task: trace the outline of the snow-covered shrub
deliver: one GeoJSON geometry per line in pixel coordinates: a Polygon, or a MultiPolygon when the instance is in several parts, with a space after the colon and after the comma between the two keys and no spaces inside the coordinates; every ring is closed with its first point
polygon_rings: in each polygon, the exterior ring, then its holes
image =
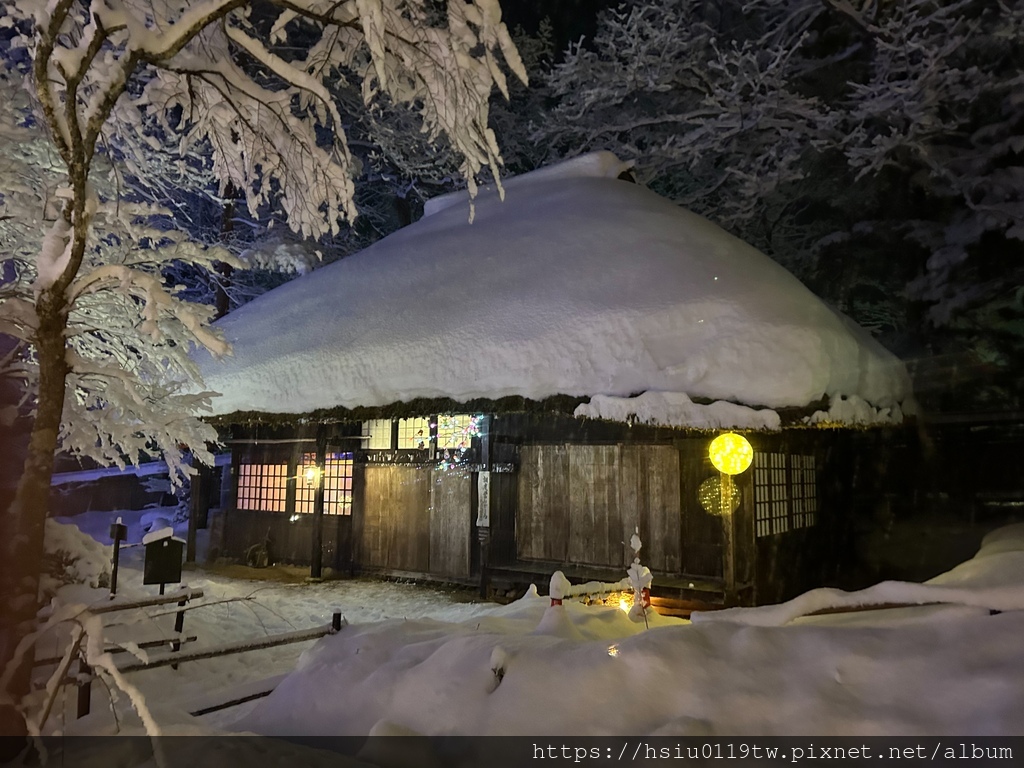
{"type": "Polygon", "coordinates": [[[49,518],[46,522],[45,542],[46,546],[41,590],[44,596],[50,597],[64,584],[82,584],[95,588],[106,588],[110,582],[110,565],[112,557],[112,548],[101,544],[72,524],[63,524],[49,518]]]}

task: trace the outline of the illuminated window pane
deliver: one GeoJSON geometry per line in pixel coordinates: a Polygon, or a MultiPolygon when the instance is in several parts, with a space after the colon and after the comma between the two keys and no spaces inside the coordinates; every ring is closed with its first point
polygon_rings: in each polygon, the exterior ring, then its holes
{"type": "Polygon", "coordinates": [[[429,447],[430,437],[430,424],[428,419],[422,418],[412,418],[408,419],[400,419],[398,423],[398,449],[422,449],[429,447]]]}
{"type": "MultiPolygon", "coordinates": [[[[326,457],[323,473],[324,499],[324,515],[351,515],[352,453],[329,453],[326,457]]],[[[319,475],[313,483],[307,482],[307,470],[316,467],[316,454],[307,452],[303,456],[298,468],[295,514],[313,514],[315,505],[315,497],[319,475]]]]}
{"type": "Polygon", "coordinates": [[[353,469],[352,453],[331,453],[326,456],[324,477],[325,493],[330,495],[325,497],[325,514],[351,515],[352,494],[351,489],[353,469]]]}
{"type": "Polygon", "coordinates": [[[288,464],[242,464],[239,468],[238,500],[237,505],[239,510],[284,512],[285,506],[288,464]]]}
{"type": "Polygon", "coordinates": [[[443,414],[438,417],[437,424],[437,445],[439,449],[467,450],[471,447],[472,439],[478,432],[478,417],[468,414],[459,414],[449,415],[443,414]]]}
{"type": "Polygon", "coordinates": [[[388,450],[392,448],[392,420],[388,419],[379,419],[363,422],[362,427],[362,436],[369,438],[362,441],[362,448],[369,450],[388,450]]]}

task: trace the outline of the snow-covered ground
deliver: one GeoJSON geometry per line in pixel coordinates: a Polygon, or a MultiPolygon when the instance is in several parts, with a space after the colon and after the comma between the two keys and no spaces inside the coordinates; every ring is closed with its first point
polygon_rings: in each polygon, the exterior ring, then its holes
{"type": "MultiPolygon", "coordinates": [[[[229,732],[298,735],[351,735],[411,733],[434,735],[530,734],[615,735],[1024,735],[1024,611],[1024,523],[991,532],[974,558],[923,585],[888,582],[857,594],[818,589],[784,605],[694,615],[694,622],[653,616],[649,630],[616,608],[569,603],[557,608],[535,593],[506,606],[459,602],[449,593],[407,585],[352,581],[289,585],[224,579],[200,572],[187,573],[189,583],[207,592],[185,623],[186,634],[199,634],[196,646],[324,624],[336,605],[350,622],[340,633],[309,643],[131,674],[164,733],[229,732]],[[269,697],[239,708],[193,719],[186,713],[196,705],[290,671],[269,697]],[[883,603],[915,604],[910,607],[806,616],[823,609],[883,603]]],[[[70,703],[47,724],[46,731],[108,733],[116,729],[102,686],[94,686],[94,714],[74,722],[70,703]]],[[[60,600],[103,600],[103,593],[71,586],[61,589],[60,600]]],[[[139,730],[123,696],[116,707],[122,732],[139,730]]],[[[141,592],[137,563],[130,563],[120,583],[141,592]]],[[[173,620],[165,614],[134,625],[136,631],[173,620]]]]}

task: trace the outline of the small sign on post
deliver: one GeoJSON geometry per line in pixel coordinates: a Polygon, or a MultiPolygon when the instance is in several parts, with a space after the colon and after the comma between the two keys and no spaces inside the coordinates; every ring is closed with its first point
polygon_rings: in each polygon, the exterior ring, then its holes
{"type": "Polygon", "coordinates": [[[142,540],[145,550],[143,585],[160,584],[160,594],[164,594],[165,583],[181,583],[182,563],[185,541],[174,537],[172,528],[167,527],[149,533],[142,540]]]}
{"type": "Polygon", "coordinates": [[[477,478],[478,486],[478,499],[476,525],[478,527],[489,527],[490,495],[490,471],[480,471],[477,478]]]}
{"type": "Polygon", "coordinates": [[[486,599],[489,591],[489,549],[491,533],[490,528],[490,471],[483,470],[478,472],[477,482],[478,486],[476,523],[480,549],[480,574],[479,593],[482,599],[486,599]]]}

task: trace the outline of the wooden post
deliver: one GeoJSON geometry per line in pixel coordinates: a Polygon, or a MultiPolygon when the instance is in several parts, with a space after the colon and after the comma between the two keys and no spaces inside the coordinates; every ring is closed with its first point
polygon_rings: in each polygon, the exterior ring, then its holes
{"type": "Polygon", "coordinates": [[[80,680],[77,687],[77,699],[76,716],[79,720],[90,713],[91,701],[91,690],[92,672],[90,667],[80,660],[78,668],[79,675],[85,677],[84,681],[80,680]]]}
{"type": "Polygon", "coordinates": [[[489,572],[488,568],[490,541],[491,536],[489,528],[478,528],[478,536],[480,544],[480,564],[479,595],[481,599],[487,599],[489,590],[489,572]]]}
{"type": "Polygon", "coordinates": [[[737,599],[736,580],[736,555],[735,516],[732,508],[733,496],[736,492],[733,478],[725,473],[720,473],[721,501],[721,513],[723,525],[722,554],[723,565],[724,595],[725,605],[730,606],[736,604],[737,599]]]}
{"type": "MultiPolygon", "coordinates": [[[[177,637],[171,644],[171,652],[177,652],[181,647],[181,636],[183,632],[183,626],[185,615],[185,610],[179,610],[176,614],[174,631],[177,637]]],[[[182,609],[186,606],[187,600],[181,600],[178,604],[178,608],[182,609]]],[[[179,665],[173,663],[172,669],[177,670],[179,665]]]]}
{"type": "Polygon", "coordinates": [[[210,481],[209,470],[204,466],[200,466],[191,480],[191,490],[190,505],[186,543],[186,549],[185,562],[192,563],[196,561],[196,546],[198,523],[200,514],[208,509],[210,481]]]}
{"type": "Polygon", "coordinates": [[[490,528],[490,505],[491,471],[483,470],[477,473],[477,516],[476,521],[480,550],[480,569],[479,594],[482,599],[488,598],[489,582],[489,551],[491,535],[490,528]]]}
{"type": "Polygon", "coordinates": [[[316,463],[318,468],[318,482],[314,497],[312,544],[310,577],[314,579],[322,579],[322,554],[325,476],[326,452],[326,439],[325,426],[321,424],[318,428],[317,441],[316,463]]]}
{"type": "Polygon", "coordinates": [[[113,542],[112,570],[111,574],[110,591],[110,597],[112,598],[116,595],[119,566],[119,558],[120,544],[127,536],[127,528],[122,522],[122,518],[118,517],[115,523],[111,525],[110,531],[113,542]]]}

